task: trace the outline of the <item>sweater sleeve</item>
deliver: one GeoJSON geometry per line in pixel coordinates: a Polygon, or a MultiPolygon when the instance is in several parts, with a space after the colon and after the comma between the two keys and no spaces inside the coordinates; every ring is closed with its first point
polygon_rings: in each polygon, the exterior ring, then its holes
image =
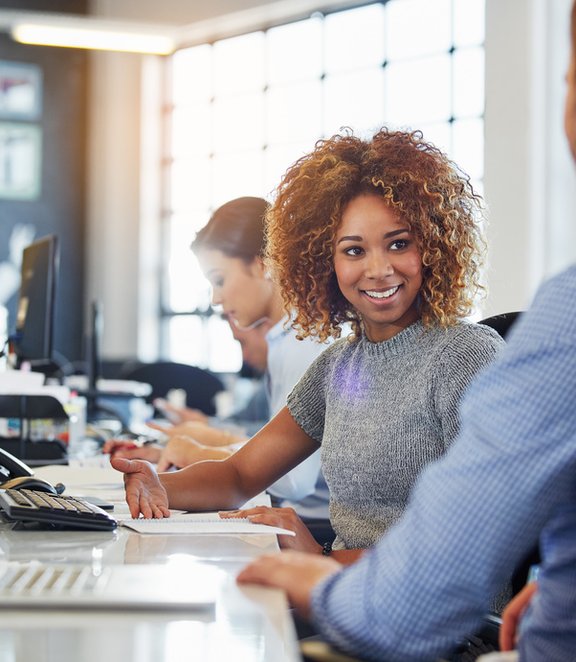
{"type": "Polygon", "coordinates": [[[287,405],[290,412],[297,424],[312,438],[321,445],[323,435],[326,406],[326,392],[327,376],[335,355],[345,340],[336,343],[324,351],[312,364],[288,396],[287,405]]]}
{"type": "Polygon", "coordinates": [[[477,324],[464,324],[454,328],[447,343],[443,347],[437,359],[437,369],[434,373],[433,392],[435,409],[442,427],[445,449],[449,447],[458,434],[459,426],[459,405],[472,380],[485,368],[492,363],[505,344],[504,340],[491,328],[477,324]]]}

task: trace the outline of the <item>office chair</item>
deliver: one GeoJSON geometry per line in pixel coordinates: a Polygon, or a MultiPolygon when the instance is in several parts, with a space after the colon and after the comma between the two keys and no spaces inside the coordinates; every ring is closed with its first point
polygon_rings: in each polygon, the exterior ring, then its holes
{"type": "Polygon", "coordinates": [[[191,365],[167,361],[161,361],[150,363],[141,363],[132,361],[125,364],[120,371],[120,378],[147,383],[152,386],[152,392],[146,399],[148,403],[152,403],[155,398],[165,398],[169,391],[173,389],[183,389],[186,394],[186,407],[198,409],[209,416],[216,414],[215,395],[225,389],[223,382],[214,374],[204,369],[191,365]]]}
{"type": "Polygon", "coordinates": [[[479,322],[492,328],[505,340],[510,330],[521,314],[521,311],[515,311],[513,312],[501,313],[484,319],[479,322]]]}

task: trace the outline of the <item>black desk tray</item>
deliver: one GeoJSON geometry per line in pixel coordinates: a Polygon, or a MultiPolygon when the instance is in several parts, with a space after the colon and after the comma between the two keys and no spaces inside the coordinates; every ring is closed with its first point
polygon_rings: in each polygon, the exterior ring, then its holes
{"type": "Polygon", "coordinates": [[[48,464],[67,464],[67,446],[61,441],[57,439],[51,440],[46,439],[38,440],[26,440],[22,447],[22,441],[18,438],[6,438],[0,437],[0,448],[20,459],[31,466],[40,466],[48,464]]]}
{"type": "Polygon", "coordinates": [[[51,419],[57,421],[67,420],[68,416],[61,402],[53,396],[43,395],[11,394],[9,395],[0,395],[0,418],[11,418],[18,419],[20,423],[20,437],[14,438],[8,438],[0,437],[0,448],[8,452],[29,464],[35,466],[52,463],[65,463],[67,456],[67,446],[60,440],[44,439],[36,440],[30,439],[30,421],[40,419],[51,419]]]}

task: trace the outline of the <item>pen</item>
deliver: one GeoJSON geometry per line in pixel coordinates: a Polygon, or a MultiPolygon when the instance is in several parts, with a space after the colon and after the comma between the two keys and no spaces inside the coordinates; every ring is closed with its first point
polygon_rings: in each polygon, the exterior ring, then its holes
{"type": "Polygon", "coordinates": [[[159,442],[158,439],[154,437],[150,437],[142,435],[137,436],[127,435],[121,435],[116,438],[116,440],[121,443],[115,448],[121,447],[126,449],[139,448],[159,442]]]}

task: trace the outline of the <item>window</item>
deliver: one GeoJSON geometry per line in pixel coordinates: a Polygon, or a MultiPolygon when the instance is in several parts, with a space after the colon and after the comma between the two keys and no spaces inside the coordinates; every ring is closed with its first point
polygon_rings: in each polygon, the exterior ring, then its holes
{"type": "Polygon", "coordinates": [[[180,50],[170,60],[170,96],[166,119],[169,137],[165,162],[164,267],[162,295],[162,353],[174,360],[187,362],[218,371],[237,371],[242,358],[225,322],[211,313],[209,288],[189,247],[197,231],[207,222],[212,211],[227,200],[250,194],[269,199],[284,170],[298,157],[311,150],[316,140],[349,126],[359,135],[368,135],[381,126],[421,129],[426,137],[447,152],[470,176],[480,190],[483,173],[484,41],[484,0],[389,0],[327,14],[314,14],[308,19],[180,50]]]}

